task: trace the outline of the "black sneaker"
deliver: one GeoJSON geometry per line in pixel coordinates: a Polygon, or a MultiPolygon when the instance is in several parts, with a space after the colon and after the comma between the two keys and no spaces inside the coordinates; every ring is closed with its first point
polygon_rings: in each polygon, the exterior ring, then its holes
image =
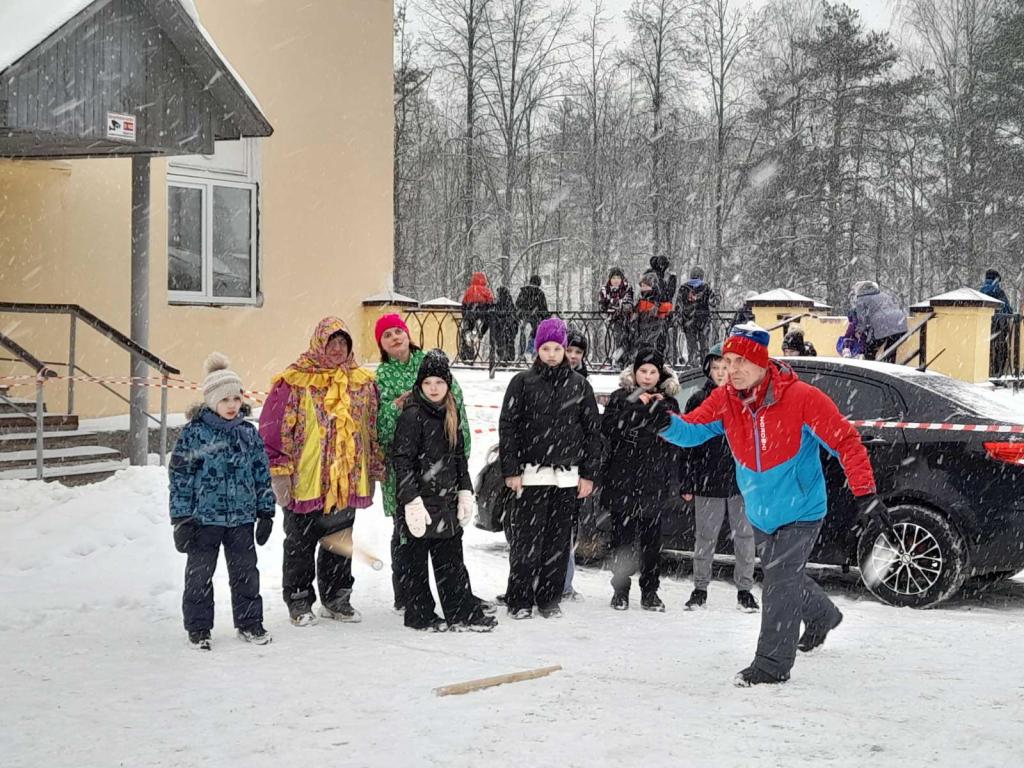
{"type": "Polygon", "coordinates": [[[191,647],[197,650],[209,651],[212,649],[211,642],[211,634],[210,630],[200,630],[188,632],[188,639],[191,647]]]}
{"type": "Polygon", "coordinates": [[[454,624],[449,626],[449,631],[460,632],[460,631],[481,632],[491,632],[498,624],[497,620],[493,615],[481,614],[475,616],[464,622],[454,624]]]}
{"type": "Polygon", "coordinates": [[[734,679],[734,685],[737,687],[749,687],[764,684],[780,684],[786,682],[790,677],[787,675],[781,678],[776,677],[756,667],[752,666],[739,672],[734,679]]]}
{"type": "Polygon", "coordinates": [[[321,617],[347,623],[360,623],[362,618],[360,612],[352,607],[350,600],[352,589],[342,589],[331,601],[325,601],[321,607],[320,614],[321,617]]]}
{"type": "Polygon", "coordinates": [[[707,598],[707,591],[703,589],[694,589],[691,593],[690,597],[684,605],[684,610],[691,611],[697,608],[703,608],[706,606],[707,598]]]}
{"type": "Polygon", "coordinates": [[[629,599],[628,592],[615,592],[611,600],[610,604],[613,609],[621,611],[628,610],[629,606],[629,599]]]}
{"type": "Polygon", "coordinates": [[[842,613],[839,613],[838,617],[832,625],[826,628],[820,627],[807,627],[805,630],[798,643],[798,649],[803,652],[808,652],[815,649],[823,644],[830,631],[839,626],[843,619],[842,613]]]}
{"type": "Polygon", "coordinates": [[[657,612],[665,612],[666,608],[665,604],[660,598],[656,592],[651,592],[642,595],[641,604],[642,609],[657,612]]]}
{"type": "Polygon", "coordinates": [[[508,613],[511,618],[515,620],[521,620],[532,619],[533,615],[532,608],[521,608],[519,609],[509,609],[508,613]]]}
{"type": "Polygon", "coordinates": [[[759,611],[760,607],[752,593],[748,590],[741,590],[737,592],[737,609],[742,612],[751,613],[759,611]]]}
{"type": "Polygon", "coordinates": [[[318,620],[312,611],[311,604],[304,602],[293,603],[288,606],[290,621],[295,626],[301,627],[310,626],[316,624],[318,620]]]}
{"type": "Polygon", "coordinates": [[[423,623],[414,624],[405,626],[418,631],[429,632],[446,632],[448,628],[447,622],[435,615],[423,623]]]}
{"type": "Polygon", "coordinates": [[[496,614],[498,607],[497,602],[493,602],[474,596],[477,605],[484,614],[491,615],[496,614]]]}
{"type": "Polygon", "coordinates": [[[238,630],[238,634],[241,639],[247,642],[257,645],[264,645],[268,644],[272,641],[272,637],[268,631],[262,626],[262,622],[249,627],[238,630]]]}
{"type": "Polygon", "coordinates": [[[538,607],[538,612],[541,617],[546,619],[553,618],[561,618],[563,614],[558,603],[548,607],[538,607]]]}
{"type": "Polygon", "coordinates": [[[499,605],[507,605],[506,598],[506,594],[503,593],[496,596],[494,602],[499,605]]]}

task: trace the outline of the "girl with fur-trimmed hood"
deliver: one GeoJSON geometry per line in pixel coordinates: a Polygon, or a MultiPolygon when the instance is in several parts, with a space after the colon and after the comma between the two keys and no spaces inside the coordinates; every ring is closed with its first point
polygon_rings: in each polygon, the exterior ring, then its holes
{"type": "Polygon", "coordinates": [[[658,350],[648,347],[640,350],[631,367],[622,372],[619,388],[611,396],[604,412],[601,430],[609,445],[602,481],[601,503],[610,513],[613,524],[614,559],[612,584],[614,593],[611,604],[617,611],[629,608],[630,578],[640,565],[641,606],[647,610],[664,611],[665,607],[658,595],[661,540],[662,510],[678,492],[679,450],[650,433],[651,409],[640,400],[640,394],[648,393],[666,402],[671,412],[680,412],[676,396],[680,390],[679,381],[658,350]]]}
{"type": "Polygon", "coordinates": [[[350,603],[353,581],[350,558],[336,552],[329,539],[352,527],[356,510],[371,506],[375,482],[384,479],[385,469],[377,434],[378,391],[373,372],[359,366],[353,352],[353,339],[341,319],[327,316],[316,326],[307,351],[275,378],[260,418],[260,429],[269,459],[275,498],[284,511],[283,589],[292,623],[299,627],[315,623],[313,580],[317,577],[323,617],[344,621],[360,621],[360,616],[350,603]]]}

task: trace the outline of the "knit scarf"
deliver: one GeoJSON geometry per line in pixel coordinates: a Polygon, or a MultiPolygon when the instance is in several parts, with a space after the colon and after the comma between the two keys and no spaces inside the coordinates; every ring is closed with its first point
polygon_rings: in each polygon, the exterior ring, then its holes
{"type": "MultiPolygon", "coordinates": [[[[325,317],[318,325],[312,337],[308,351],[300,356],[294,364],[273,379],[273,384],[282,379],[293,388],[325,389],[324,410],[335,421],[334,459],[329,469],[329,486],[325,495],[324,514],[329,514],[334,507],[347,505],[349,497],[349,479],[356,460],[356,444],[355,437],[357,426],[351,415],[351,397],[349,393],[374,382],[373,374],[359,367],[354,354],[350,353],[349,357],[339,368],[329,368],[326,359],[327,342],[331,335],[340,331],[348,332],[342,320],[335,317],[325,317]]],[[[288,410],[298,406],[297,411],[286,414],[289,418],[302,419],[304,414],[300,399],[289,402],[288,410]]]]}

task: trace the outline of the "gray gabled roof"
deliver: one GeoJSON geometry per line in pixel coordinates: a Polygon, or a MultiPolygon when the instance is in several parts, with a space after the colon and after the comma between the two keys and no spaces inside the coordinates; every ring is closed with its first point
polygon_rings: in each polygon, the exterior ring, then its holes
{"type": "MultiPolygon", "coordinates": [[[[273,129],[252,92],[220,51],[209,32],[202,25],[193,0],[135,0],[151,14],[216,102],[222,105],[230,120],[219,122],[217,139],[269,136],[273,129]]],[[[63,28],[109,4],[110,0],[1,0],[0,5],[0,75],[59,33],[63,28]]]]}

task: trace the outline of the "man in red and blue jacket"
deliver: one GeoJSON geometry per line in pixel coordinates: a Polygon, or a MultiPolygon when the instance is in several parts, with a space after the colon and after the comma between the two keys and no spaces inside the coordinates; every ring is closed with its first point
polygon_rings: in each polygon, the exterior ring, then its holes
{"type": "Polygon", "coordinates": [[[875,482],[870,460],[857,432],[825,393],[803,381],[786,365],[768,359],[769,334],[754,323],[734,327],[722,350],[729,367],[729,383],[714,390],[700,406],[683,416],[669,416],[656,400],[649,404],[660,414],[656,421],[661,437],[681,447],[695,447],[717,436],[725,435],[737,465],[736,477],[754,533],[764,576],[761,630],[754,662],[736,676],[737,686],[786,682],[798,649],[808,651],[822,644],[828,632],[839,624],[843,616],[820,587],[804,571],[827,511],[826,485],[818,448],[822,447],[840,460],[863,514],[882,521],[887,513],[875,494],[875,482]],[[805,625],[804,635],[798,639],[801,620],[805,625]]]}

